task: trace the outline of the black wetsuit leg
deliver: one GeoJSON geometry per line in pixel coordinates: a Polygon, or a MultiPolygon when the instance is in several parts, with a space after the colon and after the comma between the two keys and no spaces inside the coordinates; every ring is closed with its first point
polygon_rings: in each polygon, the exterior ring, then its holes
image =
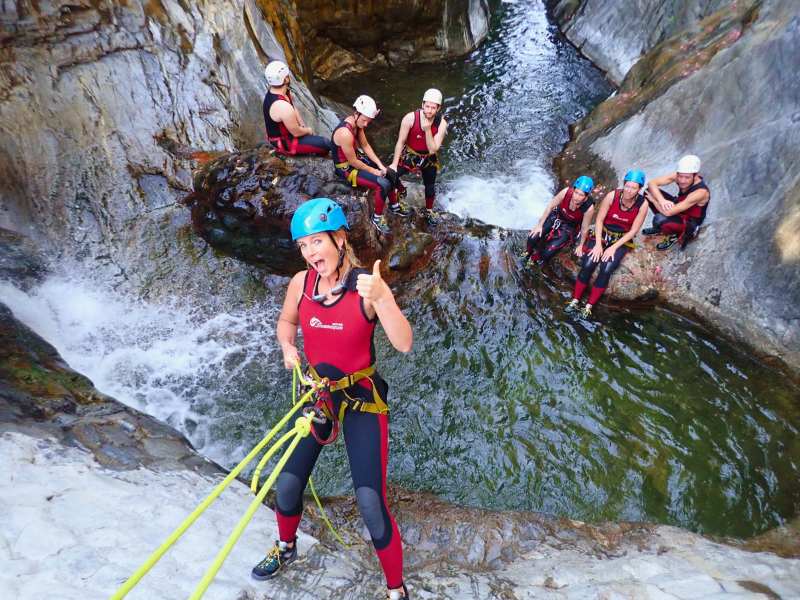
{"type": "Polygon", "coordinates": [[[573,241],[575,233],[576,226],[568,222],[562,222],[561,226],[553,233],[552,237],[547,238],[543,248],[539,253],[541,260],[549,260],[558,253],[561,248],[573,241]]]}
{"type": "Polygon", "coordinates": [[[526,251],[529,254],[533,254],[536,250],[538,244],[542,238],[546,238],[552,228],[553,225],[557,216],[556,212],[554,210],[544,222],[541,233],[527,238],[526,251]]]}

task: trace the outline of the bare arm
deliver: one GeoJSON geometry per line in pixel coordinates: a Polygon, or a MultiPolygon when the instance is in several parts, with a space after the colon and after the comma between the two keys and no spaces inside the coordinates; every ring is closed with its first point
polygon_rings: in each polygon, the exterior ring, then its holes
{"type": "Polygon", "coordinates": [[[406,318],[400,310],[389,287],[382,279],[380,272],[380,259],[374,263],[372,274],[360,273],[357,280],[357,292],[364,298],[365,309],[369,317],[377,315],[390,342],[394,348],[404,353],[409,352],[412,346],[413,338],[412,329],[406,318]]]}
{"type": "Polygon", "coordinates": [[[407,141],[408,133],[413,125],[414,117],[414,113],[409,113],[402,120],[397,142],[394,151],[393,161],[391,165],[391,168],[396,171],[398,167],[403,149],[407,141]]]}
{"type": "Polygon", "coordinates": [[[380,176],[379,170],[369,166],[360,160],[353,148],[353,134],[346,128],[342,127],[335,132],[334,137],[334,141],[342,150],[348,162],[353,168],[371,173],[380,176]]]}
{"type": "Polygon", "coordinates": [[[276,335],[284,356],[284,365],[290,369],[294,368],[295,359],[299,361],[299,353],[296,347],[297,333],[299,322],[299,315],[298,306],[302,291],[306,270],[295,275],[289,285],[281,314],[278,320],[276,335]]]}
{"type": "MultiPolygon", "coordinates": [[[[429,153],[437,153],[441,147],[446,131],[447,123],[443,118],[441,121],[436,136],[432,135],[432,123],[426,119],[421,124],[426,136],[426,143],[429,153]]],[[[420,117],[424,120],[424,115],[420,117]]]]}
{"type": "Polygon", "coordinates": [[[363,129],[360,129],[358,134],[359,136],[359,144],[366,155],[374,162],[378,165],[378,175],[381,176],[386,173],[386,168],[378,157],[374,152],[366,137],[363,129]]]}
{"type": "Polygon", "coordinates": [[[666,216],[673,216],[685,211],[691,207],[698,204],[705,204],[709,196],[708,191],[704,189],[699,189],[691,193],[682,201],[676,204],[667,210],[662,210],[662,214],[666,216]]]}
{"type": "Polygon", "coordinates": [[[273,103],[269,112],[270,116],[274,121],[281,122],[289,131],[293,136],[298,137],[311,133],[311,129],[303,126],[297,110],[288,102],[279,100],[273,103]]]}
{"type": "Polygon", "coordinates": [[[595,207],[593,204],[584,214],[581,225],[581,235],[578,246],[576,249],[577,256],[583,256],[583,247],[586,241],[592,218],[594,214],[595,207]]]}
{"type": "Polygon", "coordinates": [[[537,226],[530,232],[530,237],[537,233],[541,233],[543,226],[545,222],[555,207],[562,201],[565,196],[567,191],[570,188],[564,188],[555,196],[547,206],[537,226]]]}
{"type": "Polygon", "coordinates": [[[673,203],[665,199],[661,192],[660,187],[666,186],[676,182],[677,178],[677,171],[668,175],[657,177],[648,181],[646,195],[656,201],[662,213],[672,208],[673,203]]]}

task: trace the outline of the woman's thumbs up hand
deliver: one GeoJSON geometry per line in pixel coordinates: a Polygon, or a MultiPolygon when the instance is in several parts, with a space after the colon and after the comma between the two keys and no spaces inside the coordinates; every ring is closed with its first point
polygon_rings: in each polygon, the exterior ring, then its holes
{"type": "Polygon", "coordinates": [[[380,266],[381,260],[377,260],[374,264],[372,274],[363,273],[358,276],[356,284],[356,288],[360,296],[374,302],[381,302],[388,291],[388,287],[383,280],[380,273],[380,266]]]}

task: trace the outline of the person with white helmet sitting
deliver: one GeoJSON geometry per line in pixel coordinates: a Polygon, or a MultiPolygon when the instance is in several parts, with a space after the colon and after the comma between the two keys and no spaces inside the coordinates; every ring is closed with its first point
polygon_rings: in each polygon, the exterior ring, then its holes
{"type": "Polygon", "coordinates": [[[654,213],[652,226],[643,230],[643,235],[665,235],[664,239],[656,246],[658,250],[666,250],[679,241],[683,249],[705,219],[710,198],[710,191],[700,173],[700,159],[693,155],[686,155],[679,161],[676,172],[649,180],[645,194],[654,213]],[[679,189],[678,195],[674,196],[659,189],[675,182],[679,189]]]}
{"type": "Polygon", "coordinates": [[[431,88],[424,93],[421,109],[407,114],[403,119],[394,154],[394,160],[391,167],[397,173],[396,186],[400,200],[405,199],[407,192],[399,177],[411,172],[419,172],[423,180],[426,204],[425,215],[430,226],[438,225],[438,218],[433,209],[435,197],[435,181],[440,167],[437,157],[437,153],[441,147],[447,128],[447,123],[439,113],[442,103],[442,93],[437,89],[431,88]]]}
{"type": "Polygon", "coordinates": [[[354,187],[367,187],[375,190],[374,213],[371,220],[379,232],[386,233],[390,232],[386,219],[383,214],[387,198],[390,203],[389,209],[392,213],[402,216],[408,216],[412,213],[397,202],[394,184],[387,176],[394,179],[394,171],[388,171],[371,147],[363,131],[380,112],[372,98],[366,95],[360,95],[353,104],[354,112],[339,123],[333,132],[331,143],[335,174],[348,182],[354,187]],[[364,154],[359,156],[358,149],[359,145],[364,154]]]}
{"type": "Polygon", "coordinates": [[[265,76],[270,87],[264,98],[263,109],[267,137],[270,145],[280,153],[294,155],[314,154],[325,155],[330,151],[330,142],[328,138],[313,135],[312,129],[306,126],[298,110],[294,105],[289,89],[290,77],[290,72],[286,64],[280,61],[271,61],[265,69],[265,76]]]}

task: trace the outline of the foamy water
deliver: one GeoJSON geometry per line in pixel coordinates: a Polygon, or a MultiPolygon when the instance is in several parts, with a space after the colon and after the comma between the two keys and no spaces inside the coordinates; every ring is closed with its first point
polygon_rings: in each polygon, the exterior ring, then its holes
{"type": "Polygon", "coordinates": [[[496,173],[490,178],[473,175],[464,175],[448,183],[446,192],[441,196],[440,201],[447,210],[463,217],[473,217],[489,223],[512,229],[530,229],[534,227],[555,193],[556,180],[552,173],[543,169],[532,160],[519,160],[508,172],[496,173]]]}
{"type": "Polygon", "coordinates": [[[172,425],[186,435],[205,455],[226,465],[246,451],[212,430],[230,416],[216,406],[220,400],[235,399],[245,393],[241,382],[255,371],[268,382],[270,378],[262,366],[273,362],[277,347],[274,332],[278,309],[258,309],[236,314],[222,313],[210,318],[170,305],[155,305],[84,280],[54,277],[28,294],[5,282],[0,282],[0,300],[9,306],[17,318],[53,345],[72,368],[90,378],[100,391],[172,425]]]}

